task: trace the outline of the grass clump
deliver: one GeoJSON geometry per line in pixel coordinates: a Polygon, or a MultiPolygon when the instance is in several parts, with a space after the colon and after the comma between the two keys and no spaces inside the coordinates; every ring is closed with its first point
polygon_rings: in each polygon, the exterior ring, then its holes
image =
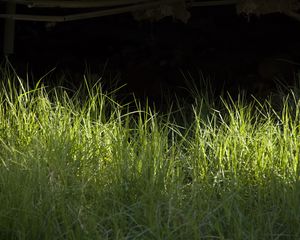
{"type": "Polygon", "coordinates": [[[118,104],[110,94],[103,93],[99,84],[86,87],[84,97],[78,92],[70,96],[63,88],[49,89],[40,82],[33,88],[27,87],[17,75],[2,74],[4,82],[0,92],[0,238],[5,239],[296,239],[300,237],[299,128],[299,102],[295,98],[291,109],[289,101],[285,101],[283,109],[276,111],[267,102],[263,104],[256,102],[245,104],[241,99],[237,101],[223,101],[220,109],[211,108],[203,114],[200,100],[194,104],[193,111],[181,112],[182,116],[186,114],[191,121],[179,126],[170,113],[162,117],[148,108],[127,111],[128,106],[118,104]]]}

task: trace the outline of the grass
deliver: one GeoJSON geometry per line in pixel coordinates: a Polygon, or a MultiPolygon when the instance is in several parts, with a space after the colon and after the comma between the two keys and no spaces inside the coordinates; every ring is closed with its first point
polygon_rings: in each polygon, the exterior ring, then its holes
{"type": "Polygon", "coordinates": [[[199,96],[190,111],[181,110],[176,114],[168,113],[162,116],[148,108],[137,107],[135,111],[115,101],[112,93],[104,93],[99,83],[89,87],[88,80],[85,87],[70,96],[64,88],[50,89],[42,85],[42,80],[34,87],[28,87],[17,75],[3,69],[0,98],[0,239],[201,239],[300,239],[300,184],[299,180],[300,132],[300,103],[294,95],[287,97],[280,111],[275,111],[268,102],[262,103],[255,101],[246,104],[240,97],[237,101],[223,100],[218,109],[206,106],[199,96]]]}

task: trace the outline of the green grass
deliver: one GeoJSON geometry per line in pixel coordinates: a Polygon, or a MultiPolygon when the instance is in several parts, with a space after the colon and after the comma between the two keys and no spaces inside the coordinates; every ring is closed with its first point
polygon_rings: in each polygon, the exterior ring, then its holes
{"type": "Polygon", "coordinates": [[[148,108],[137,107],[135,111],[116,102],[113,97],[114,93],[103,93],[100,84],[85,87],[70,95],[62,88],[50,89],[42,85],[42,80],[33,88],[28,87],[14,74],[2,71],[3,84],[0,91],[0,239],[165,239],[300,239],[300,193],[299,170],[300,142],[300,102],[292,95],[285,100],[281,111],[275,111],[268,102],[262,103],[257,102],[243,103],[243,99],[223,101],[219,108],[210,108],[198,99],[190,110],[161,115],[148,108]]]}

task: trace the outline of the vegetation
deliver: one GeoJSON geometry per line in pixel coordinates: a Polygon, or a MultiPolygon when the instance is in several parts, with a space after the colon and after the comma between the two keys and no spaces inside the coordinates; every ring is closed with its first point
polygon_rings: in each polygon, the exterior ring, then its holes
{"type": "Polygon", "coordinates": [[[86,81],[85,86],[72,95],[62,88],[49,89],[40,81],[31,89],[17,75],[3,69],[2,74],[3,82],[0,93],[0,239],[191,239],[300,239],[300,196],[299,167],[300,145],[300,103],[294,93],[284,99],[282,108],[275,111],[267,101],[262,103],[254,100],[246,104],[241,97],[236,100],[223,100],[217,109],[199,96],[189,111],[179,110],[162,115],[147,107],[134,110],[115,101],[112,93],[103,93],[100,84],[91,85],[86,81]]]}

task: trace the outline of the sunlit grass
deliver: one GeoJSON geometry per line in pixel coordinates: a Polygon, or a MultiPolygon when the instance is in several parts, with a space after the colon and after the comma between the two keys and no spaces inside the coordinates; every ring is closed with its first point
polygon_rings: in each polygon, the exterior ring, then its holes
{"type": "Polygon", "coordinates": [[[160,114],[149,108],[137,106],[135,110],[119,103],[113,97],[115,92],[103,93],[100,83],[90,86],[87,80],[82,89],[71,95],[63,88],[51,89],[43,85],[43,79],[34,87],[30,87],[15,75],[4,69],[2,75],[2,84],[0,95],[0,239],[296,239],[300,238],[300,185],[299,181],[300,129],[300,103],[295,95],[283,99],[283,108],[276,112],[268,102],[262,103],[255,101],[246,104],[241,96],[237,101],[224,100],[217,106],[209,107],[200,95],[188,112],[184,111],[178,99],[178,112],[160,114]]]}

